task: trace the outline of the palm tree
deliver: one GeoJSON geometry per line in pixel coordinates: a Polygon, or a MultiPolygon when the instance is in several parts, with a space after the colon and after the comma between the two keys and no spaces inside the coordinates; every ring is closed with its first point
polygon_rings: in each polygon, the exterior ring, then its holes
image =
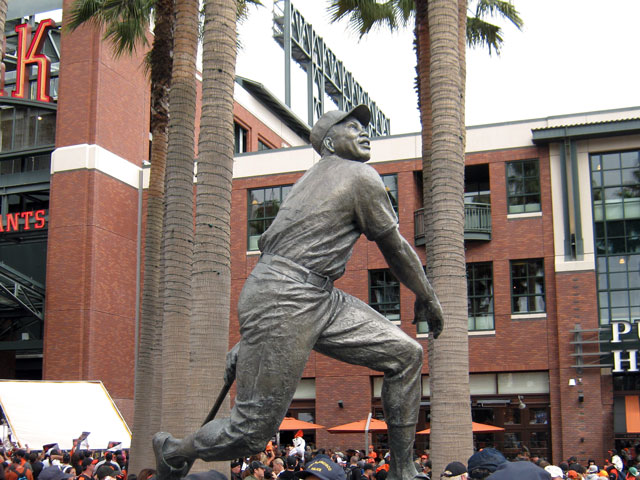
{"type": "Polygon", "coordinates": [[[131,54],[138,48],[148,47],[147,33],[152,6],[155,16],[153,45],[147,57],[151,83],[151,166],[147,202],[144,262],[144,277],[137,357],[135,376],[134,419],[130,467],[135,472],[155,462],[151,446],[151,437],[160,427],[161,406],[159,370],[162,332],[162,305],[160,293],[160,282],[162,271],[162,241],[169,112],[169,94],[173,56],[174,4],[173,0],[164,0],[128,2],[96,2],[89,0],[77,0],[72,7],[68,29],[74,30],[83,24],[90,23],[105,30],[105,38],[112,43],[115,55],[131,54]]]}
{"type": "Polygon", "coordinates": [[[166,197],[163,242],[164,261],[163,294],[164,298],[162,340],[162,410],[161,429],[183,437],[188,431],[185,420],[184,392],[190,389],[189,329],[192,308],[191,281],[193,257],[193,181],[195,150],[196,76],[196,59],[198,40],[198,0],[176,0],[176,18],[174,42],[174,56],[170,94],[170,110],[166,181],[166,197]]]}
{"type": "Polygon", "coordinates": [[[426,163],[429,170],[423,195],[430,197],[430,204],[426,214],[425,225],[428,229],[429,275],[441,301],[447,320],[446,328],[438,341],[430,339],[428,351],[431,392],[431,452],[435,471],[442,471],[447,463],[458,458],[468,458],[473,452],[468,371],[468,333],[464,239],[464,205],[463,201],[465,136],[464,111],[464,44],[466,14],[460,19],[460,2],[466,7],[466,0],[422,0],[421,11],[425,9],[428,35],[428,44],[418,35],[420,62],[424,62],[423,55],[429,58],[429,75],[419,79],[421,103],[430,103],[430,118],[421,117],[423,127],[428,124],[430,132],[423,156],[423,169],[426,163]],[[423,86],[428,89],[429,97],[423,97],[423,86]]]}
{"type": "Polygon", "coordinates": [[[481,19],[487,13],[499,13],[520,28],[523,23],[510,3],[497,0],[479,0],[474,17],[467,21],[467,0],[389,0],[383,3],[372,0],[333,0],[330,7],[334,20],[347,16],[351,24],[362,36],[376,25],[385,25],[393,29],[415,17],[418,97],[422,127],[423,193],[425,216],[426,248],[429,253],[428,273],[438,294],[447,320],[446,327],[438,341],[429,340],[429,367],[431,390],[431,451],[434,471],[441,471],[448,462],[461,458],[468,458],[472,452],[471,412],[469,407],[468,346],[464,238],[464,205],[463,201],[465,136],[464,107],[465,75],[465,45],[485,45],[498,52],[503,40],[499,28],[481,19]]]}
{"type": "MultiPolygon", "coordinates": [[[[198,150],[195,243],[193,277],[193,310],[191,320],[191,353],[197,361],[192,362],[191,373],[191,391],[188,424],[191,429],[197,428],[208,413],[212,400],[222,388],[225,358],[228,349],[231,277],[230,258],[230,232],[231,192],[234,146],[233,115],[233,96],[235,80],[237,6],[235,0],[206,0],[204,7],[202,110],[198,150]]],[[[228,470],[228,462],[207,467],[223,471],[228,470]]],[[[228,401],[217,415],[224,416],[229,411],[228,401]]]]}
{"type": "MultiPolygon", "coordinates": [[[[151,12],[155,13],[154,44],[148,57],[151,75],[152,109],[151,125],[152,135],[152,165],[148,198],[148,211],[145,250],[145,273],[138,354],[134,408],[134,432],[132,446],[132,469],[136,471],[154,463],[150,438],[160,429],[161,417],[167,417],[160,405],[163,381],[178,389],[162,372],[163,321],[160,280],[163,272],[162,241],[168,124],[169,90],[171,80],[174,18],[173,0],[76,0],[72,14],[72,29],[86,22],[92,22],[105,29],[105,35],[113,44],[117,56],[146,45],[146,32],[151,12]]],[[[211,200],[211,187],[206,194],[210,178],[223,180],[212,190],[222,198],[230,199],[230,176],[233,151],[232,109],[233,103],[233,78],[235,67],[235,43],[223,59],[218,58],[225,76],[224,99],[218,97],[219,89],[212,94],[219,104],[213,105],[205,100],[202,131],[206,132],[208,140],[199,148],[202,153],[198,188],[200,201],[211,200]],[[209,176],[207,166],[211,157],[207,152],[211,145],[218,145],[218,151],[223,151],[222,174],[216,170],[209,176]],[[225,127],[211,134],[210,119],[224,119],[225,127]],[[215,136],[224,140],[225,147],[220,149],[215,136]],[[214,109],[221,105],[224,113],[216,114],[214,109]],[[232,52],[233,65],[228,61],[232,52]],[[231,86],[227,85],[230,71],[231,86]]],[[[212,289],[195,287],[196,332],[216,332],[211,342],[211,334],[194,340],[195,357],[199,359],[190,366],[199,366],[197,385],[207,385],[208,393],[218,386],[207,381],[212,376],[211,358],[205,361],[204,351],[211,352],[217,365],[224,365],[224,356],[228,347],[228,330],[230,273],[225,279],[212,289]],[[204,325],[213,318],[207,311],[213,298],[221,300],[213,319],[215,328],[204,325]]],[[[206,269],[213,268],[208,277],[217,277],[220,268],[210,266],[221,261],[229,273],[229,239],[215,234],[207,217],[207,209],[198,208],[199,223],[198,238],[204,238],[207,233],[214,232],[214,240],[200,240],[195,270],[200,285],[208,284],[206,269]],[[208,261],[208,248],[217,242],[216,257],[214,262],[208,261]]],[[[172,357],[180,357],[176,368],[180,371],[185,366],[179,362],[187,358],[185,335],[189,330],[186,319],[172,312],[172,319],[181,323],[172,327],[171,333],[165,331],[164,338],[183,348],[183,354],[173,352],[172,357]],[[177,341],[176,330],[184,342],[177,341]]],[[[247,4],[260,4],[259,0],[239,0],[230,2],[240,19],[247,15],[247,4]]],[[[193,418],[178,429],[165,425],[177,434],[194,429],[205,415],[195,412],[193,418]]],[[[216,228],[228,228],[229,213],[222,209],[214,213],[216,228]]],[[[223,38],[229,37],[228,9],[222,9],[227,17],[224,22],[210,21],[211,30],[219,27],[224,31],[223,38]]],[[[204,392],[197,396],[201,404],[199,412],[212,396],[204,392]]],[[[180,184],[183,195],[186,190],[184,182],[176,182],[171,174],[170,185],[180,184]]],[[[171,152],[188,153],[189,148],[177,147],[171,152]]],[[[205,78],[207,78],[207,56],[205,47],[205,78]]],[[[174,194],[170,190],[168,203],[173,203],[174,194]]],[[[176,405],[172,400],[164,399],[165,404],[176,405]]],[[[171,138],[184,140],[183,136],[176,134],[171,138]]],[[[181,308],[186,308],[186,302],[182,302],[181,308]]],[[[224,83],[212,82],[219,87],[224,83]]],[[[183,246],[192,243],[187,239],[183,246]]],[[[197,31],[190,26],[189,32],[197,31]]],[[[194,372],[188,375],[194,379],[194,372]]]]}
{"type": "MultiPolygon", "coordinates": [[[[419,7],[416,0],[388,0],[381,2],[374,0],[332,0],[328,8],[333,21],[337,21],[343,18],[347,18],[351,27],[362,37],[376,27],[386,27],[392,30],[408,25],[411,19],[417,15],[419,7]]],[[[524,25],[516,8],[510,1],[500,0],[477,0],[474,11],[469,11],[467,3],[461,1],[461,18],[466,16],[466,24],[464,28],[466,32],[466,44],[470,47],[486,47],[491,55],[494,50],[498,55],[504,42],[501,27],[486,20],[486,16],[497,16],[506,19],[519,29],[524,25]]],[[[420,24],[416,17],[416,27],[420,24]]]]}

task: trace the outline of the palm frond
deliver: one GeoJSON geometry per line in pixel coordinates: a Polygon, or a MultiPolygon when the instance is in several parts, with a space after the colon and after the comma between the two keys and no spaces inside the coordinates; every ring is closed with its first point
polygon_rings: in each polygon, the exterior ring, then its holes
{"type": "Polygon", "coordinates": [[[485,21],[476,17],[467,17],[467,45],[472,48],[480,46],[486,46],[488,49],[490,56],[493,49],[499,55],[503,40],[501,28],[498,26],[485,21]]]}
{"type": "Polygon", "coordinates": [[[69,31],[74,31],[81,25],[88,22],[93,22],[100,26],[104,24],[104,18],[101,13],[102,10],[103,0],[76,0],[72,5],[69,17],[70,19],[66,26],[69,31]]]}
{"type": "Polygon", "coordinates": [[[478,0],[475,9],[475,16],[471,16],[467,18],[467,45],[471,47],[483,46],[487,46],[490,56],[494,50],[498,56],[504,41],[501,27],[485,20],[484,17],[500,17],[508,20],[520,30],[523,25],[523,21],[515,7],[510,1],[498,0],[478,0]]]}
{"type": "Polygon", "coordinates": [[[413,0],[390,0],[380,3],[375,0],[331,0],[328,10],[331,15],[331,21],[337,21],[347,17],[349,23],[349,27],[359,34],[361,37],[370,31],[375,27],[387,27],[393,31],[401,25],[405,25],[412,14],[413,8],[413,0]]]}
{"type": "Polygon", "coordinates": [[[85,22],[105,29],[104,39],[112,43],[115,56],[120,56],[125,53],[133,53],[139,45],[146,47],[148,45],[147,34],[154,0],[76,0],[73,4],[67,28],[72,32],[85,22]]]}
{"type": "Polygon", "coordinates": [[[476,10],[475,17],[478,18],[486,17],[487,15],[492,16],[498,16],[508,20],[519,29],[521,29],[523,25],[523,21],[519,15],[519,13],[514,5],[510,1],[498,0],[479,0],[476,6],[476,10]]]}

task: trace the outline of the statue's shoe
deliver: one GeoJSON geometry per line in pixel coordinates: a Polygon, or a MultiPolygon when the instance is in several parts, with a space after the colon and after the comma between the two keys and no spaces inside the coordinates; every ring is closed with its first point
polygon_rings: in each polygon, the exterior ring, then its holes
{"type": "Polygon", "coordinates": [[[177,467],[168,463],[167,458],[167,450],[165,446],[169,440],[174,438],[168,432],[158,432],[153,437],[152,443],[154,452],[156,459],[156,480],[180,480],[186,476],[195,460],[174,456],[171,460],[179,464],[177,467]]]}

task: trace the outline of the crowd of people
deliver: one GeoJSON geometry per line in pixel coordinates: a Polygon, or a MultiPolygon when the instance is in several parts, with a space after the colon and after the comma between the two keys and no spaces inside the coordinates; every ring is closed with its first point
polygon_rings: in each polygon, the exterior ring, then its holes
{"type": "MultiPolygon", "coordinates": [[[[633,448],[626,448],[618,452],[613,449],[608,451],[602,465],[591,459],[581,464],[574,455],[558,465],[553,465],[545,459],[531,454],[524,448],[511,462],[499,451],[493,448],[485,448],[473,454],[466,462],[454,461],[447,465],[443,472],[433,472],[428,454],[416,455],[415,462],[418,477],[427,480],[445,479],[456,480],[601,480],[623,480],[640,479],[640,443],[633,448]]],[[[294,445],[281,452],[269,445],[265,451],[248,459],[238,459],[232,463],[232,480],[291,480],[304,474],[306,466],[320,458],[330,461],[342,474],[325,480],[386,480],[390,459],[389,453],[376,451],[372,445],[367,451],[347,450],[343,452],[321,449],[312,454],[309,446],[301,456],[294,445]]]]}
{"type": "MultiPolygon", "coordinates": [[[[431,462],[427,453],[414,457],[418,479],[477,480],[623,480],[640,479],[640,443],[632,448],[626,448],[618,452],[613,449],[608,451],[603,465],[597,465],[594,460],[589,460],[583,465],[573,456],[557,465],[552,465],[545,459],[530,454],[525,449],[511,462],[499,451],[493,448],[485,448],[473,454],[466,462],[456,461],[449,463],[442,472],[433,472],[431,462]]],[[[313,475],[321,480],[386,480],[391,459],[389,452],[378,451],[370,444],[368,451],[349,450],[339,451],[320,449],[315,451],[298,443],[281,450],[269,443],[265,451],[247,458],[240,458],[231,462],[231,480],[294,480],[313,475]]],[[[144,469],[137,474],[127,472],[127,450],[96,452],[85,450],[68,453],[54,448],[44,452],[33,452],[22,449],[16,449],[10,452],[0,451],[0,480],[154,480],[155,470],[150,468],[144,469]]],[[[227,480],[227,475],[212,471],[188,475],[185,480],[227,480]]]]}
{"type": "Polygon", "coordinates": [[[0,450],[0,461],[2,465],[0,469],[0,480],[64,480],[68,479],[85,480],[147,480],[155,474],[154,470],[148,469],[141,471],[138,475],[127,472],[127,451],[123,450],[96,452],[88,450],[81,450],[66,452],[56,448],[52,448],[46,451],[33,451],[18,448],[10,451],[0,450]]]}

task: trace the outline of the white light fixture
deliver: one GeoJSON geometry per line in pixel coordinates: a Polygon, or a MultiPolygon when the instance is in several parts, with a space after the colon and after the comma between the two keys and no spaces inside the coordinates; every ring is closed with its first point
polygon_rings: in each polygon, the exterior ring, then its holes
{"type": "Polygon", "coordinates": [[[571,386],[576,386],[576,380],[574,378],[570,378],[568,382],[568,385],[571,386]]]}
{"type": "Polygon", "coordinates": [[[518,408],[522,410],[526,408],[526,405],[523,400],[523,396],[522,395],[518,395],[518,401],[519,403],[518,408]]]}

